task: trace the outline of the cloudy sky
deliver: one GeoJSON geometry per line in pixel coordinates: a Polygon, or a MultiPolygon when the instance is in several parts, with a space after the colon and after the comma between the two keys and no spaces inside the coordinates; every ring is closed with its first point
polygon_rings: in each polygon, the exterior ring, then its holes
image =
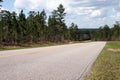
{"type": "Polygon", "coordinates": [[[22,8],[25,12],[32,10],[39,11],[43,11],[41,10],[45,9],[47,14],[51,14],[49,13],[51,12],[55,9],[56,9],[59,4],[63,4],[66,10],[67,15],[66,16],[66,22],[68,26],[69,26],[71,22],[73,22],[77,24],[78,24],[79,28],[97,28],[103,25],[107,24],[111,26],[116,22],[114,21],[120,21],[120,0],[4,0],[4,2],[0,4],[4,5],[3,6],[3,8],[8,10],[13,11],[19,12],[22,8]]]}

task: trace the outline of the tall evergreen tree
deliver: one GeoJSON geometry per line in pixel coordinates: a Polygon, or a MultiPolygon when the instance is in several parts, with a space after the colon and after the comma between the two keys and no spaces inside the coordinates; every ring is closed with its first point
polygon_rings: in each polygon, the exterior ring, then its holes
{"type": "Polygon", "coordinates": [[[55,39],[53,40],[58,41],[64,41],[65,36],[65,32],[67,29],[67,28],[64,22],[65,20],[64,19],[66,12],[65,14],[65,9],[62,4],[60,4],[57,9],[58,10],[54,10],[52,13],[52,15],[49,20],[51,20],[50,26],[51,25],[50,27],[54,30],[54,35],[55,37],[54,36],[55,39]]]}
{"type": "Polygon", "coordinates": [[[110,40],[110,29],[108,25],[105,25],[103,28],[103,38],[106,40],[110,40]]]}
{"type": "Polygon", "coordinates": [[[2,23],[3,23],[2,19],[0,19],[0,46],[2,43],[2,38],[3,32],[2,34],[3,27],[2,23]]]}
{"type": "Polygon", "coordinates": [[[45,11],[43,10],[40,14],[39,11],[35,17],[36,30],[37,34],[37,40],[40,41],[45,41],[46,39],[46,33],[47,29],[46,22],[47,17],[45,11]]]}
{"type": "Polygon", "coordinates": [[[26,31],[26,17],[24,13],[23,14],[23,10],[22,9],[18,17],[18,25],[19,23],[18,28],[19,38],[18,39],[20,40],[18,41],[23,43],[25,41],[26,31]]]}
{"type": "Polygon", "coordinates": [[[56,21],[54,17],[55,16],[49,16],[48,21],[48,29],[49,29],[48,33],[48,37],[49,39],[48,40],[52,42],[54,42],[56,34],[57,30],[56,32],[56,26],[55,28],[56,22],[56,21]]]}
{"type": "Polygon", "coordinates": [[[6,45],[7,43],[10,44],[12,40],[11,38],[12,34],[12,25],[11,21],[12,17],[10,12],[8,11],[4,11],[4,13],[2,17],[3,24],[2,22],[3,26],[2,34],[3,33],[4,34],[3,37],[3,41],[6,45]]]}
{"type": "Polygon", "coordinates": [[[69,26],[70,39],[70,40],[74,41],[78,41],[80,37],[79,35],[79,31],[78,26],[73,23],[72,22],[70,28],[69,26]]]}
{"type": "Polygon", "coordinates": [[[33,40],[37,38],[34,37],[36,36],[35,33],[36,35],[35,26],[35,14],[37,14],[33,11],[30,11],[29,14],[28,18],[27,16],[26,27],[26,41],[32,43],[35,41],[33,40]]]}
{"type": "Polygon", "coordinates": [[[18,31],[18,27],[17,14],[14,12],[11,13],[12,21],[11,19],[12,29],[12,33],[10,34],[12,34],[11,38],[12,40],[12,44],[17,44],[18,36],[19,35],[17,31],[18,31]]]}
{"type": "Polygon", "coordinates": [[[112,39],[113,40],[120,40],[120,26],[119,22],[115,22],[117,23],[113,25],[115,26],[111,29],[111,31],[112,35],[111,33],[112,39]]]}
{"type": "Polygon", "coordinates": [[[46,29],[47,31],[46,25],[46,21],[47,17],[45,11],[43,10],[40,14],[40,29],[41,41],[45,41],[46,39],[46,29]]]}

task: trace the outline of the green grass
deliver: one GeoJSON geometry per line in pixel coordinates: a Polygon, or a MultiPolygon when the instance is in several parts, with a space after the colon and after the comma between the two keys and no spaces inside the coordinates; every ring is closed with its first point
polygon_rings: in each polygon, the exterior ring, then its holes
{"type": "Polygon", "coordinates": [[[105,47],[98,57],[94,64],[93,65],[92,69],[91,69],[90,73],[87,77],[86,80],[120,80],[120,42],[107,42],[107,43],[105,47]],[[113,50],[110,50],[111,49],[113,50]]]}

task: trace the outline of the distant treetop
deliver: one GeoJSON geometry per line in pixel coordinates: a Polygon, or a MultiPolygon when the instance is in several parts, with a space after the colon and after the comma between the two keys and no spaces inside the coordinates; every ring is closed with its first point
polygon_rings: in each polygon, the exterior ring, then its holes
{"type": "Polygon", "coordinates": [[[0,0],[0,2],[3,2],[3,0],[0,0]]]}

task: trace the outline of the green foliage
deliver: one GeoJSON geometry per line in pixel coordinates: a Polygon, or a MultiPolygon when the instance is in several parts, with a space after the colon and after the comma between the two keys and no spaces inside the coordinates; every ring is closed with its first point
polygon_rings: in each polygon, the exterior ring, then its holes
{"type": "Polygon", "coordinates": [[[23,10],[22,9],[18,17],[18,35],[19,33],[18,40],[21,44],[22,43],[25,41],[26,33],[26,17],[24,13],[23,14],[23,10]]]}
{"type": "Polygon", "coordinates": [[[54,33],[49,34],[51,35],[49,36],[53,36],[53,39],[50,40],[55,42],[64,41],[67,29],[66,24],[64,22],[64,18],[66,13],[65,12],[64,13],[65,9],[61,3],[58,8],[56,8],[58,9],[53,11],[51,16],[49,16],[48,23],[50,31],[54,33]]]}
{"type": "Polygon", "coordinates": [[[100,27],[94,34],[94,39],[97,40],[106,40],[104,41],[111,40],[120,40],[120,25],[117,21],[115,25],[114,23],[114,27],[110,28],[109,27],[108,25],[103,26],[105,27],[100,27]]]}
{"type": "Polygon", "coordinates": [[[55,11],[54,9],[52,13],[49,17],[47,22],[47,17],[44,9],[40,12],[30,11],[27,18],[22,9],[18,16],[17,15],[15,12],[11,12],[4,10],[1,16],[2,16],[0,22],[0,45],[19,45],[28,43],[29,44],[39,43],[50,42],[62,42],[71,40],[78,41],[79,39],[79,30],[77,25],[74,25],[71,31],[69,28],[68,29],[65,23],[65,18],[66,12],[65,14],[65,9],[61,3],[57,8],[55,11]]]}
{"type": "Polygon", "coordinates": [[[69,28],[70,40],[77,41],[78,41],[80,36],[79,35],[78,36],[79,32],[78,26],[73,23],[71,23],[71,26],[69,28]]]}
{"type": "Polygon", "coordinates": [[[79,29],[77,25],[73,23],[72,22],[70,27],[67,27],[65,21],[65,17],[66,15],[64,6],[61,3],[57,8],[57,9],[52,11],[51,15],[48,18],[48,22],[47,20],[47,16],[45,10],[43,10],[40,12],[30,11],[27,18],[22,9],[18,16],[17,15],[15,12],[11,12],[4,10],[0,14],[0,45],[18,45],[26,43],[31,44],[37,43],[54,42],[62,42],[71,41],[88,40],[92,39],[95,40],[120,40],[120,25],[117,21],[113,28],[109,28],[109,26],[107,25],[104,26],[99,28],[100,29],[95,30],[85,29],[87,30],[81,29],[79,29]]]}

